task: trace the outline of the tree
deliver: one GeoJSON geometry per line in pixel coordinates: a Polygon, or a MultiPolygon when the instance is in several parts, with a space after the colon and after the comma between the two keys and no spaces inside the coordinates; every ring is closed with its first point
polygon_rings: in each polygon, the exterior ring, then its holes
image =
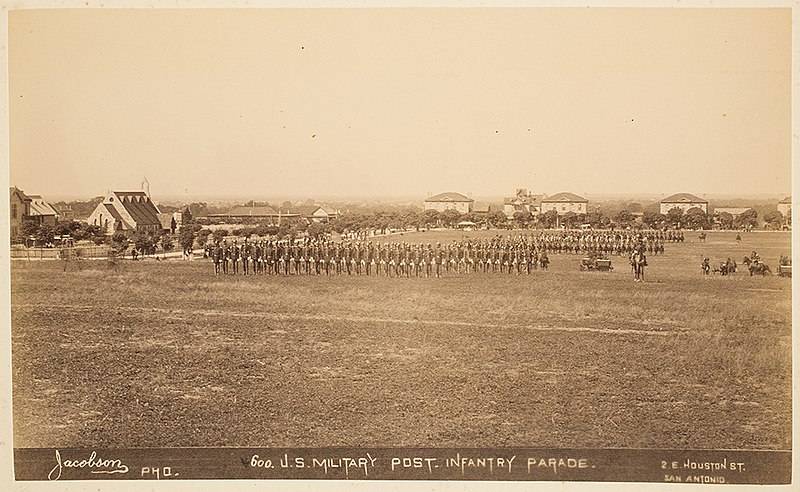
{"type": "Polygon", "coordinates": [[[555,210],[549,210],[543,214],[540,218],[540,222],[544,225],[545,228],[554,228],[558,223],[558,212],[555,210]]]}
{"type": "Polygon", "coordinates": [[[764,215],[763,219],[771,228],[776,229],[780,229],[784,223],[784,218],[782,212],[775,210],[777,211],[771,211],[764,215]]]}
{"type": "Polygon", "coordinates": [[[442,224],[446,227],[454,227],[458,223],[461,216],[461,213],[456,210],[452,209],[448,209],[443,211],[442,211],[440,215],[442,224]]]}
{"type": "Polygon", "coordinates": [[[230,232],[226,229],[215,229],[212,233],[213,238],[214,242],[218,242],[224,239],[229,233],[230,232]]]}
{"type": "Polygon", "coordinates": [[[166,234],[161,237],[160,242],[161,247],[163,251],[168,252],[172,250],[174,246],[173,240],[171,235],[166,234]]]}
{"type": "Polygon", "coordinates": [[[423,212],[421,219],[424,225],[429,228],[433,226],[437,226],[441,219],[441,215],[439,211],[432,209],[428,209],[423,212]]]}
{"type": "MultiPolygon", "coordinates": [[[[143,255],[154,254],[155,252],[156,243],[151,235],[139,232],[137,232],[132,238],[135,248],[143,255]]],[[[115,238],[118,234],[125,235],[121,233],[118,233],[114,235],[115,238]]]]}
{"type": "Polygon", "coordinates": [[[196,233],[193,227],[183,227],[179,234],[179,244],[182,246],[184,254],[188,254],[192,249],[196,233]]]}
{"type": "Polygon", "coordinates": [[[198,231],[196,240],[198,244],[200,247],[204,247],[206,244],[208,240],[208,238],[211,234],[211,230],[207,229],[200,229],[202,230],[198,231]]]}
{"type": "Polygon", "coordinates": [[[402,227],[405,228],[413,226],[419,229],[419,225],[421,221],[421,214],[416,210],[412,208],[406,208],[401,212],[402,220],[402,227]]]}
{"type": "Polygon", "coordinates": [[[758,215],[756,211],[751,209],[744,212],[737,217],[734,221],[734,225],[739,228],[753,228],[757,226],[758,222],[758,215]]]}
{"type": "Polygon", "coordinates": [[[590,224],[594,228],[601,228],[606,225],[607,220],[602,211],[598,210],[589,214],[585,217],[585,222],[590,224]]]}
{"type": "Polygon", "coordinates": [[[574,212],[570,211],[566,213],[562,216],[562,221],[566,228],[573,228],[575,224],[577,218],[577,214],[574,212]]]}
{"type": "Polygon", "coordinates": [[[508,219],[505,213],[501,211],[498,210],[494,211],[490,211],[487,215],[487,221],[491,227],[498,227],[505,224],[508,219]]]}
{"type": "Polygon", "coordinates": [[[309,237],[317,239],[321,238],[327,234],[329,225],[325,224],[316,222],[312,222],[314,223],[309,224],[306,231],[309,237]]]}
{"type": "Polygon", "coordinates": [[[721,212],[716,214],[715,215],[714,220],[716,224],[718,224],[721,229],[732,229],[734,226],[734,219],[733,215],[728,212],[721,212]]]}
{"type": "Polygon", "coordinates": [[[660,229],[663,225],[664,221],[666,220],[666,216],[660,213],[648,212],[644,212],[643,220],[644,224],[651,228],[656,229],[660,229]]]}
{"type": "Polygon", "coordinates": [[[23,240],[27,243],[30,237],[36,237],[39,227],[35,220],[29,217],[24,217],[20,230],[20,235],[23,240]]]}
{"type": "Polygon", "coordinates": [[[533,219],[533,215],[529,211],[525,210],[526,211],[518,211],[513,214],[513,219],[516,227],[521,228],[527,228],[530,224],[533,219]]]}
{"type": "Polygon", "coordinates": [[[107,238],[108,243],[112,251],[117,254],[124,254],[129,246],[129,239],[127,235],[121,232],[117,232],[107,238]]]}
{"type": "Polygon", "coordinates": [[[630,211],[626,210],[622,210],[615,215],[614,219],[616,223],[623,227],[627,227],[633,224],[635,220],[635,216],[630,211]]]}
{"type": "Polygon", "coordinates": [[[46,245],[53,242],[55,233],[55,227],[45,224],[41,224],[37,229],[35,235],[36,240],[38,245],[46,245]]]}
{"type": "Polygon", "coordinates": [[[674,227],[680,228],[682,219],[684,214],[682,209],[678,207],[674,207],[667,212],[666,217],[669,224],[674,227]]]}
{"type": "Polygon", "coordinates": [[[707,228],[709,224],[708,214],[698,207],[693,207],[687,211],[683,217],[683,221],[687,227],[697,230],[707,228]]]}

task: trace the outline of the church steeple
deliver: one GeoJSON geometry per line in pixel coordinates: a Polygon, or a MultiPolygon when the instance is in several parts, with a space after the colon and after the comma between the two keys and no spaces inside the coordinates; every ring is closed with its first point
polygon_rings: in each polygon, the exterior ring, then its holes
{"type": "Polygon", "coordinates": [[[149,198],[150,196],[149,188],[150,186],[149,182],[145,176],[144,176],[141,185],[142,192],[143,190],[149,198]]]}

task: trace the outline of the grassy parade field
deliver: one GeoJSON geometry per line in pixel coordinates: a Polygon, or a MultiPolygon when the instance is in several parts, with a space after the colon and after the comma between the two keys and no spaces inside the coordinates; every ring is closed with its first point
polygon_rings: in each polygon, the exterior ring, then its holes
{"type": "MultiPolygon", "coordinates": [[[[791,278],[750,276],[743,268],[733,276],[701,276],[701,256],[711,256],[713,267],[729,256],[738,262],[755,249],[776,272],[779,255],[790,254],[791,233],[749,233],[737,244],[734,233],[710,232],[705,243],[689,232],[683,244],[666,243],[666,255],[650,256],[645,283],[635,283],[624,257],[613,257],[613,272],[579,271],[580,255],[551,254],[551,268],[528,275],[490,274],[448,275],[442,278],[214,276],[210,261],[122,261],[114,267],[103,261],[59,262],[14,260],[11,271],[14,433],[15,447],[280,446],[442,446],[487,447],[522,446],[652,448],[791,449],[791,278]]],[[[386,237],[382,241],[437,242],[496,234],[492,231],[460,232],[431,231],[386,237]]]]}

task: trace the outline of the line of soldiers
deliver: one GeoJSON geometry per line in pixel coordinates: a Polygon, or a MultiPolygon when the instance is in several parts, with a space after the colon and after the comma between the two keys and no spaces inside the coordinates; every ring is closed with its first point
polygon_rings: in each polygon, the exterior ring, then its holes
{"type": "Polygon", "coordinates": [[[665,250],[664,245],[667,236],[662,232],[651,232],[647,234],[637,233],[613,233],[586,231],[569,231],[558,234],[545,233],[534,236],[528,235],[536,246],[553,252],[582,254],[601,253],[607,255],[630,255],[634,250],[645,251],[651,254],[663,254],[665,250]]]}
{"type": "MultiPolygon", "coordinates": [[[[538,269],[547,270],[550,261],[547,253],[590,252],[601,255],[613,252],[619,254],[636,249],[642,251],[647,243],[645,238],[618,234],[619,241],[612,242],[592,234],[581,234],[579,239],[573,236],[525,235],[504,238],[499,236],[489,239],[469,239],[448,244],[402,243],[380,243],[353,241],[334,241],[326,239],[270,240],[219,242],[208,246],[206,253],[213,261],[215,274],[322,275],[372,275],[402,277],[439,277],[444,273],[529,273],[538,269]]],[[[663,252],[663,242],[660,248],[654,248],[663,252]]]]}

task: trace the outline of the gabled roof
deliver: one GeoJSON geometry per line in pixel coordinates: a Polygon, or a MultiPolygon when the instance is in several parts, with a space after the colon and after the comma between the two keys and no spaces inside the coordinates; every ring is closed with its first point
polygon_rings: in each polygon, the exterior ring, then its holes
{"type": "Polygon", "coordinates": [[[312,212],[312,215],[314,215],[321,211],[323,213],[326,215],[331,216],[338,215],[338,212],[331,209],[325,207],[319,206],[312,212]]]}
{"type": "Polygon", "coordinates": [[[135,222],[138,226],[157,225],[161,225],[158,215],[159,211],[150,198],[144,191],[114,191],[113,194],[118,202],[118,206],[122,206],[135,222]]]}
{"type": "Polygon", "coordinates": [[[115,220],[120,222],[124,222],[121,216],[114,206],[111,204],[103,204],[106,210],[115,220]]]}
{"type": "Polygon", "coordinates": [[[708,203],[708,201],[700,198],[694,195],[687,193],[677,193],[661,200],[660,202],[663,203],[708,203]]]}
{"type": "Polygon", "coordinates": [[[24,194],[24,192],[16,187],[11,187],[10,190],[10,196],[17,195],[20,201],[25,202],[30,202],[31,200],[28,196],[24,194]]]}
{"type": "Polygon", "coordinates": [[[162,229],[166,230],[170,230],[172,226],[173,214],[171,213],[159,213],[158,216],[162,229]]]}
{"type": "Polygon", "coordinates": [[[791,204],[791,196],[787,196],[787,197],[780,201],[779,204],[791,204]]]}
{"type": "Polygon", "coordinates": [[[292,208],[291,212],[299,215],[305,217],[312,215],[319,207],[315,205],[302,205],[292,208]]]}
{"type": "Polygon", "coordinates": [[[430,197],[425,200],[425,202],[474,202],[474,200],[470,198],[459,193],[453,192],[445,192],[430,197]]]}
{"type": "Polygon", "coordinates": [[[33,216],[56,216],[58,215],[54,208],[39,195],[27,195],[31,202],[29,214],[33,216]]]}
{"type": "Polygon", "coordinates": [[[568,192],[561,192],[541,200],[544,204],[546,202],[550,203],[555,202],[566,203],[570,202],[587,203],[588,200],[578,195],[568,192]]]}

